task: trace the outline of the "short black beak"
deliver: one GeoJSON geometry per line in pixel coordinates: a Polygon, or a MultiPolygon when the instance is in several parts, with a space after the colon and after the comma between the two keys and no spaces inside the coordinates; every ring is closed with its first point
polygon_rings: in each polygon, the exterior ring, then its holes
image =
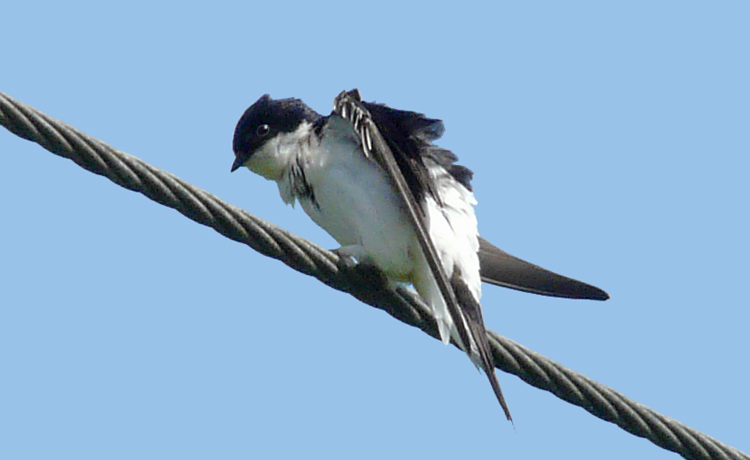
{"type": "Polygon", "coordinates": [[[243,166],[243,162],[240,157],[237,157],[234,162],[231,168],[231,171],[229,172],[233,172],[243,166]]]}

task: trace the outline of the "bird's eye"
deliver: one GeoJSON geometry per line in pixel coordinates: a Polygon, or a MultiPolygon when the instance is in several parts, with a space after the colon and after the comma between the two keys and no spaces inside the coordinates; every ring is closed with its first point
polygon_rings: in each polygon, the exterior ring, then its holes
{"type": "Polygon", "coordinates": [[[256,131],[257,135],[261,136],[265,136],[270,132],[270,128],[268,124],[259,125],[256,131]]]}

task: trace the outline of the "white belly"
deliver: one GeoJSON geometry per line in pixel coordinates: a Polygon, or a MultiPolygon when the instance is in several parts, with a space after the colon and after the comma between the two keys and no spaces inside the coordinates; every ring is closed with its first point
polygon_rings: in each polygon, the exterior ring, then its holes
{"type": "MultiPolygon", "coordinates": [[[[361,246],[368,260],[362,262],[374,263],[393,278],[403,280],[410,278],[418,245],[414,232],[409,224],[393,188],[377,165],[362,156],[356,144],[351,144],[351,148],[327,149],[328,155],[305,165],[305,176],[314,192],[315,201],[307,200],[300,201],[305,212],[343,246],[361,246]]],[[[337,146],[349,146],[349,143],[336,143],[337,146]]]]}

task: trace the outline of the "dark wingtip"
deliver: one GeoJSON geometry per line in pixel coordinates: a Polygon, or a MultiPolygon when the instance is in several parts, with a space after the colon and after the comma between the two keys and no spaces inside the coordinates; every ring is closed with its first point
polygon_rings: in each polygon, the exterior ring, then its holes
{"type": "Polygon", "coordinates": [[[361,95],[358,89],[356,88],[355,88],[351,90],[345,93],[352,97],[357,101],[362,101],[361,95]]]}
{"type": "Polygon", "coordinates": [[[513,289],[536,294],[557,297],[605,301],[610,298],[609,294],[597,287],[577,280],[560,275],[506,253],[480,237],[480,268],[483,281],[492,284],[513,289]]]}
{"type": "Polygon", "coordinates": [[[606,292],[598,288],[592,286],[596,291],[590,299],[592,300],[605,301],[610,299],[610,295],[606,292]]]}
{"type": "MultiPolygon", "coordinates": [[[[484,370],[488,378],[494,393],[508,421],[514,424],[509,408],[503,394],[493,367],[484,370]]],[[[491,367],[495,364],[490,363],[491,367]]]]}

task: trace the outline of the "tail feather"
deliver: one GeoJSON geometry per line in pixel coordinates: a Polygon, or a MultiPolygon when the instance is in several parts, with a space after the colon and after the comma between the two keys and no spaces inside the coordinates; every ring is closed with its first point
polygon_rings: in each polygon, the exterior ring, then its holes
{"type": "Polygon", "coordinates": [[[512,421],[512,417],[508,406],[506,402],[498,380],[494,370],[494,366],[490,369],[485,371],[494,393],[506,416],[507,420],[512,421]]]}
{"type": "Polygon", "coordinates": [[[480,305],[461,276],[459,268],[455,266],[451,283],[461,308],[461,318],[453,318],[457,322],[463,322],[468,330],[472,343],[467,347],[462,347],[476,365],[481,368],[488,377],[494,393],[508,420],[512,422],[511,414],[503,394],[495,372],[495,368],[480,305]]]}
{"type": "Polygon", "coordinates": [[[416,289],[433,309],[436,318],[441,338],[446,344],[452,339],[469,357],[476,366],[487,375],[494,393],[508,420],[513,421],[494,369],[494,361],[487,337],[480,304],[465,281],[458,266],[454,264],[450,284],[455,296],[457,305],[452,308],[443,298],[426,265],[418,272],[422,275],[417,277],[413,281],[416,289]]]}

